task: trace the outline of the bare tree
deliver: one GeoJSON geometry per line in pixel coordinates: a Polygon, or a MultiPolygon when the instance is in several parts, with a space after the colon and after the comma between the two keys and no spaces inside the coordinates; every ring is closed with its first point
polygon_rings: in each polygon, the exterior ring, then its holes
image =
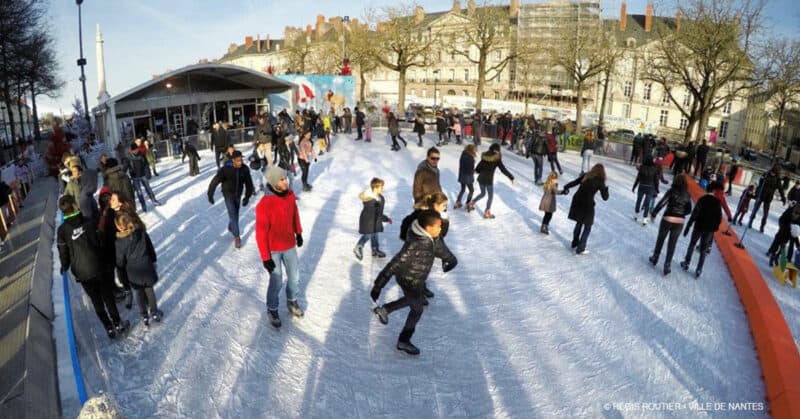
{"type": "MultiPolygon", "coordinates": [[[[602,70],[602,93],[600,101],[600,107],[598,119],[598,124],[602,126],[604,121],[607,100],[609,88],[612,82],[612,78],[616,75],[616,65],[621,61],[625,54],[626,50],[621,46],[613,42],[610,42],[605,50],[606,57],[603,61],[604,67],[602,70]]],[[[605,35],[609,38],[613,36],[611,32],[606,32],[605,35]]]]}
{"type": "Polygon", "coordinates": [[[42,94],[52,98],[57,96],[64,83],[58,75],[59,67],[57,60],[52,38],[48,33],[40,31],[35,34],[31,40],[30,47],[26,56],[28,63],[28,71],[25,78],[26,86],[31,97],[31,102],[34,126],[34,135],[37,140],[41,140],[40,127],[36,99],[37,96],[42,94]]]}
{"type": "Polygon", "coordinates": [[[517,55],[515,46],[516,36],[516,29],[511,25],[509,11],[505,8],[487,0],[469,15],[464,17],[465,23],[448,30],[444,37],[446,48],[458,55],[463,57],[470,63],[477,65],[477,79],[475,108],[480,111],[486,82],[497,79],[508,65],[517,55]],[[491,53],[501,52],[500,58],[490,62],[491,53]],[[455,47],[449,49],[451,45],[455,47]]]}
{"type": "Polygon", "coordinates": [[[311,42],[311,38],[302,32],[298,32],[289,36],[287,40],[288,48],[285,49],[288,59],[288,68],[296,72],[303,74],[306,72],[306,66],[313,51],[313,47],[311,42]]]}
{"type": "Polygon", "coordinates": [[[544,49],[541,43],[535,42],[528,42],[526,43],[520,43],[517,48],[517,53],[514,61],[516,90],[524,95],[524,113],[528,115],[528,109],[530,98],[535,92],[537,87],[541,87],[545,79],[546,72],[541,69],[547,65],[546,57],[544,49]]]}
{"type": "MultiPolygon", "coordinates": [[[[773,39],[766,43],[763,76],[767,80],[766,84],[769,99],[768,103],[777,110],[777,117],[776,138],[773,147],[773,159],[777,152],[777,148],[781,141],[787,111],[791,106],[800,105],[800,40],[773,39]]],[[[787,161],[792,147],[787,147],[787,161]]]]}
{"type": "Polygon", "coordinates": [[[697,124],[696,140],[702,140],[711,115],[728,103],[747,93],[758,83],[755,77],[752,41],[761,26],[761,12],[764,6],[764,0],[733,0],[729,1],[705,0],[687,0],[678,3],[678,11],[681,17],[681,28],[663,24],[656,24],[657,38],[648,64],[642,78],[654,81],[663,87],[670,99],[687,119],[689,123],[684,134],[684,142],[689,141],[697,124]],[[687,91],[691,98],[689,105],[677,100],[674,93],[675,87],[687,91]]]}
{"type": "Polygon", "coordinates": [[[573,84],[573,88],[576,98],[576,126],[579,131],[582,124],[583,96],[584,90],[591,80],[602,74],[609,66],[610,55],[606,52],[613,44],[610,36],[604,29],[602,22],[599,17],[581,23],[577,27],[563,26],[557,30],[557,34],[555,38],[560,40],[549,43],[546,47],[550,60],[552,64],[565,70],[573,84]]]}
{"type": "Polygon", "coordinates": [[[375,46],[371,53],[374,60],[382,66],[398,73],[398,109],[405,109],[406,72],[413,67],[426,67],[429,63],[431,47],[433,41],[428,31],[424,19],[418,19],[414,12],[414,8],[408,4],[402,4],[398,6],[388,6],[381,9],[368,11],[368,21],[372,21],[377,29],[370,38],[375,46]]]}
{"type": "Polygon", "coordinates": [[[359,26],[361,27],[354,27],[349,30],[350,36],[350,40],[347,57],[350,61],[351,66],[357,67],[360,79],[359,92],[360,103],[366,100],[365,90],[366,86],[366,75],[374,71],[378,68],[379,64],[375,58],[380,52],[375,43],[373,42],[375,38],[367,27],[359,26]]]}

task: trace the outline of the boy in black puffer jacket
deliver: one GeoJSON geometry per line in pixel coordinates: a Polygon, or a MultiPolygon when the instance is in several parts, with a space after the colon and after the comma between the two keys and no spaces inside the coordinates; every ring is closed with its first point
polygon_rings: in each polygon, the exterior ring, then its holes
{"type": "Polygon", "coordinates": [[[66,195],[60,198],[59,207],[63,214],[64,220],[57,230],[57,245],[60,259],[62,275],[71,269],[75,279],[79,282],[90,299],[97,315],[111,340],[127,329],[128,324],[121,322],[113,295],[114,285],[104,273],[102,262],[101,242],[96,223],[89,219],[85,219],[77,208],[77,204],[72,196],[66,195]]]}
{"type": "Polygon", "coordinates": [[[382,324],[387,324],[389,313],[408,306],[410,311],[403,329],[398,339],[397,349],[412,355],[417,355],[421,352],[409,341],[423,312],[423,290],[435,258],[442,258],[444,272],[450,272],[457,264],[457,260],[442,241],[438,239],[441,231],[441,216],[434,210],[425,210],[420,213],[417,220],[413,222],[406,241],[402,248],[378,275],[370,294],[371,298],[377,302],[382,289],[393,275],[404,294],[400,299],[375,308],[374,312],[378,317],[382,324]]]}

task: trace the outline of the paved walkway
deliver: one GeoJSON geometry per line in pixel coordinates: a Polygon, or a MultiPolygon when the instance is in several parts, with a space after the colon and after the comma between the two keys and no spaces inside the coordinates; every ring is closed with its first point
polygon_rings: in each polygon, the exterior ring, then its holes
{"type": "Polygon", "coordinates": [[[0,255],[0,418],[30,417],[49,418],[60,416],[54,342],[51,325],[54,315],[51,295],[53,258],[52,247],[54,232],[53,223],[57,202],[57,182],[53,177],[37,179],[16,220],[0,255]]]}

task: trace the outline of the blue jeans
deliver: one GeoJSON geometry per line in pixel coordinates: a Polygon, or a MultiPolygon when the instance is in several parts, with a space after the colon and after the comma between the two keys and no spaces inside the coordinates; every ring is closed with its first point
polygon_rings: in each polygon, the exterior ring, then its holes
{"type": "Polygon", "coordinates": [[[492,205],[493,197],[493,184],[485,184],[479,183],[480,191],[479,195],[472,201],[473,203],[477,202],[485,196],[488,190],[488,199],[487,203],[486,210],[490,210],[492,205]]]}
{"type": "Polygon", "coordinates": [[[643,210],[643,217],[647,217],[649,215],[652,203],[654,199],[655,193],[655,188],[651,185],[639,185],[638,190],[635,211],[637,215],[641,207],[642,201],[644,197],[643,210]]]}
{"type": "Polygon", "coordinates": [[[360,249],[367,241],[371,241],[371,245],[373,250],[379,249],[378,236],[379,233],[368,233],[366,234],[362,234],[360,238],[357,243],[357,245],[360,249]]]}
{"type": "Polygon", "coordinates": [[[155,201],[156,199],[147,179],[143,177],[139,178],[132,178],[132,182],[134,190],[137,195],[143,210],[146,211],[146,207],[145,202],[144,195],[142,191],[143,187],[147,195],[151,200],[151,201],[155,201]]]}
{"type": "Polygon", "coordinates": [[[591,150],[587,150],[589,149],[583,151],[582,156],[581,172],[584,173],[588,172],[591,168],[591,159],[595,151],[591,150]]]}
{"type": "Polygon", "coordinates": [[[299,267],[296,246],[287,250],[279,252],[275,251],[271,252],[270,255],[276,266],[272,274],[270,274],[269,284],[267,292],[267,308],[270,310],[277,310],[279,305],[279,293],[283,284],[281,266],[285,266],[287,278],[286,295],[288,301],[296,301],[298,290],[299,267]]]}
{"type": "Polygon", "coordinates": [[[239,212],[240,204],[239,200],[234,197],[226,197],[224,198],[229,218],[228,229],[234,237],[240,237],[239,222],[239,212]]]}
{"type": "Polygon", "coordinates": [[[573,233],[572,247],[576,248],[576,253],[581,253],[586,249],[588,238],[592,228],[591,224],[588,225],[580,223],[576,223],[573,233]]]}

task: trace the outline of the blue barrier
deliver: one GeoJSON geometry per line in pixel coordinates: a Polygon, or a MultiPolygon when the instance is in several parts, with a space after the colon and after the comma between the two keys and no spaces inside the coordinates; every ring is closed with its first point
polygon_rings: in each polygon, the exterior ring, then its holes
{"type": "MultiPolygon", "coordinates": [[[[73,370],[78,394],[81,406],[86,402],[87,396],[81,368],[76,346],[74,333],[69,290],[69,285],[68,272],[62,273],[62,280],[64,292],[65,316],[69,346],[73,370]]],[[[60,216],[60,222],[63,223],[63,213],[60,216]]]]}

